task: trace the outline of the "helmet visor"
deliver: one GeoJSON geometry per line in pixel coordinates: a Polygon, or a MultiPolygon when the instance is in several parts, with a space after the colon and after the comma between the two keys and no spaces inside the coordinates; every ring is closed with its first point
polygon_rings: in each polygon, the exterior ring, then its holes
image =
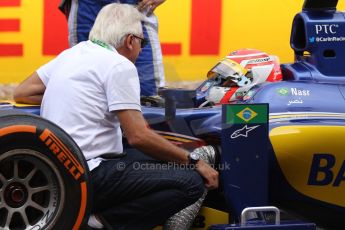
{"type": "Polygon", "coordinates": [[[228,79],[228,77],[244,76],[247,72],[242,66],[235,62],[231,60],[227,59],[223,59],[215,66],[209,71],[207,76],[209,79],[214,77],[218,75],[225,79],[228,79]]]}

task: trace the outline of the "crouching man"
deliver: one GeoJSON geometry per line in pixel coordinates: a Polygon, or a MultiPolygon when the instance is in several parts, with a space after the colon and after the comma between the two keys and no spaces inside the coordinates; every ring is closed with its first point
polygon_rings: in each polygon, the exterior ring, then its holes
{"type": "Polygon", "coordinates": [[[141,25],[141,14],[133,6],[115,3],[105,6],[99,13],[87,41],[82,42],[63,52],[54,59],[41,67],[18,86],[13,94],[16,102],[41,104],[41,115],[64,129],[79,145],[88,163],[94,194],[94,205],[89,223],[94,228],[119,229],[150,229],[162,223],[175,213],[197,201],[204,192],[205,188],[212,189],[218,187],[218,173],[202,160],[193,159],[188,152],[172,144],[148,128],[142,115],[140,103],[140,89],[137,71],[133,64],[145,43],[141,25]],[[149,165],[168,164],[168,162],[182,165],[191,164],[196,165],[195,170],[191,170],[186,167],[145,167],[149,165]],[[122,136],[122,129],[130,145],[135,148],[123,155],[122,136]]]}

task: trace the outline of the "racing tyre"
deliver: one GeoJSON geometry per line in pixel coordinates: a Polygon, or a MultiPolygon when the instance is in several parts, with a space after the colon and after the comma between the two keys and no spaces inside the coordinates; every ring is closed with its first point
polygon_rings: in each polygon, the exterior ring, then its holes
{"type": "Polygon", "coordinates": [[[11,111],[0,111],[0,229],[28,229],[32,230],[47,229],[54,229],[78,230],[84,223],[89,213],[88,208],[90,204],[90,191],[88,184],[88,168],[85,160],[78,146],[62,129],[50,122],[38,116],[11,111]]]}

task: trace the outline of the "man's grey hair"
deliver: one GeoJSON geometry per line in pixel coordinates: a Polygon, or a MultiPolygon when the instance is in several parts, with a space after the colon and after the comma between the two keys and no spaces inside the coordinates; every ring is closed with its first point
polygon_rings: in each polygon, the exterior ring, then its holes
{"type": "Polygon", "coordinates": [[[141,21],[143,16],[134,6],[127,4],[112,3],[105,6],[100,11],[97,16],[94,24],[90,32],[89,37],[90,40],[99,40],[109,44],[116,48],[120,47],[123,43],[125,36],[129,34],[133,34],[138,36],[142,34],[142,28],[141,21]]]}

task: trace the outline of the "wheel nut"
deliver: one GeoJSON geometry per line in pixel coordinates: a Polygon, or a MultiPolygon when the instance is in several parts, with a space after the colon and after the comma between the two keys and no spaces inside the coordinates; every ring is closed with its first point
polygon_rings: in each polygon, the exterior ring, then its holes
{"type": "Polygon", "coordinates": [[[13,201],[18,203],[23,201],[24,197],[24,191],[18,188],[16,188],[12,190],[11,193],[11,197],[13,201]]]}

